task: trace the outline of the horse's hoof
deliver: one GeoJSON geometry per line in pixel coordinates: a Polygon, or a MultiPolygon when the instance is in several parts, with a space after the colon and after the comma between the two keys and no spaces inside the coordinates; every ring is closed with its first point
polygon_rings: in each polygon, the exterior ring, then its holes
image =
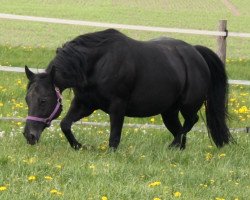
{"type": "Polygon", "coordinates": [[[79,143],[77,142],[71,145],[73,149],[74,148],[76,150],[80,150],[82,147],[83,146],[79,143]]]}
{"type": "Polygon", "coordinates": [[[117,148],[118,147],[109,147],[108,151],[109,153],[113,153],[116,152],[117,148]]]}
{"type": "Polygon", "coordinates": [[[181,144],[177,143],[172,143],[167,147],[170,149],[178,149],[179,148],[180,149],[181,148],[181,144]]]}
{"type": "Polygon", "coordinates": [[[180,148],[180,150],[185,150],[186,146],[185,145],[181,145],[180,148]]]}
{"type": "Polygon", "coordinates": [[[83,144],[81,147],[81,149],[86,150],[91,150],[95,149],[95,147],[91,145],[87,144],[83,144]]]}

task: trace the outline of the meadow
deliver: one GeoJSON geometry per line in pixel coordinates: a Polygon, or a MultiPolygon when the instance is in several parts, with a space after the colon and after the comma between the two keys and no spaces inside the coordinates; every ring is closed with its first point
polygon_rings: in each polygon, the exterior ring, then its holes
{"type": "MultiPolygon", "coordinates": [[[[0,121],[0,200],[31,199],[121,200],[132,200],[136,199],[155,200],[181,199],[190,200],[242,200],[249,199],[250,193],[250,160],[250,135],[242,131],[231,131],[237,143],[220,149],[216,148],[207,135],[202,118],[205,109],[201,109],[200,119],[193,131],[188,134],[187,150],[182,151],[169,149],[168,145],[173,139],[171,134],[165,129],[154,129],[146,128],[143,124],[162,125],[161,117],[157,116],[142,119],[132,118],[126,118],[125,123],[136,123],[142,125],[136,128],[124,127],[121,144],[116,152],[110,152],[108,148],[109,126],[104,127],[84,125],[74,125],[73,129],[77,139],[88,147],[76,152],[71,148],[60,130],[58,123],[54,123],[43,134],[39,143],[35,146],[27,145],[22,133],[25,123],[18,121],[0,121]]],[[[240,12],[240,16],[234,16],[219,1],[176,1],[172,0],[168,1],[158,0],[153,2],[148,0],[126,1],[122,0],[112,1],[91,0],[84,1],[62,0],[38,1],[14,0],[0,0],[0,13],[8,13],[107,22],[185,28],[216,30],[218,20],[227,17],[230,31],[250,32],[248,24],[250,17],[248,10],[250,3],[246,0],[232,0],[240,12]]],[[[1,33],[0,38],[0,66],[22,66],[26,65],[36,68],[45,68],[54,55],[56,48],[75,36],[88,32],[100,30],[96,28],[12,21],[0,20],[1,33]]],[[[9,117],[24,118],[27,114],[27,107],[24,100],[27,81],[24,73],[0,72],[0,117],[9,117]]],[[[250,80],[250,56],[249,39],[229,38],[228,43],[227,71],[230,79],[250,80]]],[[[248,86],[230,85],[228,107],[230,118],[228,123],[230,128],[240,128],[249,126],[250,120],[250,95],[248,86]]],[[[214,37],[206,37],[175,34],[167,34],[167,36],[178,38],[194,44],[203,44],[215,50],[217,45],[214,37]]],[[[158,33],[121,30],[135,39],[146,40],[163,35],[158,33]]],[[[109,117],[101,111],[97,111],[92,115],[81,122],[109,122],[109,117]]],[[[67,90],[63,94],[64,109],[60,119],[65,115],[73,95],[71,91],[67,90]]]]}

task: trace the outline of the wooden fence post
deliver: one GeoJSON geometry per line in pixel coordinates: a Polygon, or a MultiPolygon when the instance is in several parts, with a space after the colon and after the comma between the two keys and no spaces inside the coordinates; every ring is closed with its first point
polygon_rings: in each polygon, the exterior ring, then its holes
{"type": "Polygon", "coordinates": [[[217,42],[218,48],[217,53],[220,58],[225,65],[226,63],[226,49],[227,45],[226,40],[228,31],[227,30],[227,20],[220,20],[219,23],[218,31],[222,32],[226,32],[226,36],[218,36],[217,38],[217,42]]]}

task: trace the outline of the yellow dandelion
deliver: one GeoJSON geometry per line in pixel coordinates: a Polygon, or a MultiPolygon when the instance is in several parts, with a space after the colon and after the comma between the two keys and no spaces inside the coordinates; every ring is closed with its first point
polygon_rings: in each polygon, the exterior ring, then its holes
{"type": "Polygon", "coordinates": [[[50,176],[44,176],[44,179],[49,181],[54,179],[50,176]]]}
{"type": "Polygon", "coordinates": [[[178,166],[174,163],[171,163],[170,166],[175,168],[176,167],[178,166]]]}
{"type": "Polygon", "coordinates": [[[50,190],[51,195],[52,194],[57,193],[57,190],[55,189],[51,189],[53,190],[50,190]]]}
{"type": "Polygon", "coordinates": [[[162,200],[160,198],[156,197],[152,200],[162,200]]]}
{"type": "Polygon", "coordinates": [[[177,191],[173,193],[174,197],[180,198],[179,197],[181,196],[181,192],[177,191]]]}
{"type": "Polygon", "coordinates": [[[7,187],[5,186],[0,186],[0,192],[3,191],[7,190],[7,187]]]}
{"type": "Polygon", "coordinates": [[[160,181],[157,181],[153,182],[148,185],[149,187],[153,187],[161,185],[161,182],[160,181]]]}
{"type": "Polygon", "coordinates": [[[207,188],[209,186],[206,184],[200,184],[201,187],[207,188]]]}
{"type": "Polygon", "coordinates": [[[236,100],[236,98],[230,98],[229,102],[230,101],[231,102],[235,102],[236,100]]]}
{"type": "Polygon", "coordinates": [[[3,107],[4,105],[1,101],[0,103],[0,107],[3,107]]]}
{"type": "Polygon", "coordinates": [[[82,119],[84,122],[88,122],[89,121],[88,118],[84,118],[82,119]]]}
{"type": "Polygon", "coordinates": [[[150,122],[154,123],[155,122],[155,118],[151,118],[150,121],[150,122]]]}
{"type": "Polygon", "coordinates": [[[17,125],[20,126],[23,124],[21,122],[17,122],[17,125]]]}
{"type": "Polygon", "coordinates": [[[98,150],[99,149],[103,151],[107,150],[108,148],[108,144],[105,140],[103,143],[98,146],[98,150]]]}
{"type": "Polygon", "coordinates": [[[219,158],[225,157],[226,155],[227,154],[223,153],[219,155],[219,158]]]}
{"type": "Polygon", "coordinates": [[[205,157],[206,160],[208,161],[212,159],[213,157],[214,156],[210,153],[207,153],[205,157]]]}
{"type": "Polygon", "coordinates": [[[22,82],[19,78],[17,81],[17,84],[22,84],[22,82]]]}
{"type": "Polygon", "coordinates": [[[31,157],[31,158],[23,160],[23,162],[29,164],[33,164],[37,162],[37,159],[35,157],[31,157]]]}
{"type": "Polygon", "coordinates": [[[33,175],[28,177],[28,181],[35,181],[36,180],[36,176],[33,175]]]}
{"type": "Polygon", "coordinates": [[[55,166],[57,169],[62,169],[62,165],[59,165],[59,164],[55,166]]]}
{"type": "Polygon", "coordinates": [[[94,164],[91,164],[89,167],[89,168],[94,170],[96,168],[94,164]]]}
{"type": "Polygon", "coordinates": [[[105,196],[102,196],[101,200],[107,200],[109,199],[105,196]]]}
{"type": "Polygon", "coordinates": [[[51,189],[53,190],[50,190],[50,194],[57,195],[62,195],[63,193],[55,189],[51,189]]]}
{"type": "Polygon", "coordinates": [[[247,113],[249,111],[247,107],[246,106],[242,106],[242,107],[238,109],[238,113],[242,114],[243,113],[247,113]]]}
{"type": "Polygon", "coordinates": [[[225,199],[220,197],[216,197],[215,200],[225,200],[225,199]]]}

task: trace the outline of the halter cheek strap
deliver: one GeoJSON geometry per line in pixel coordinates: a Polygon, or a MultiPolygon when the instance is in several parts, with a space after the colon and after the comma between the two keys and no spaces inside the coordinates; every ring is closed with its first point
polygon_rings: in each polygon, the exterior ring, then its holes
{"type": "Polygon", "coordinates": [[[59,109],[62,104],[61,105],[62,96],[58,87],[55,87],[55,90],[57,98],[57,103],[53,111],[49,117],[47,118],[42,118],[33,116],[29,116],[25,119],[27,120],[40,122],[44,123],[48,126],[50,126],[51,122],[56,115],[59,109]]]}

